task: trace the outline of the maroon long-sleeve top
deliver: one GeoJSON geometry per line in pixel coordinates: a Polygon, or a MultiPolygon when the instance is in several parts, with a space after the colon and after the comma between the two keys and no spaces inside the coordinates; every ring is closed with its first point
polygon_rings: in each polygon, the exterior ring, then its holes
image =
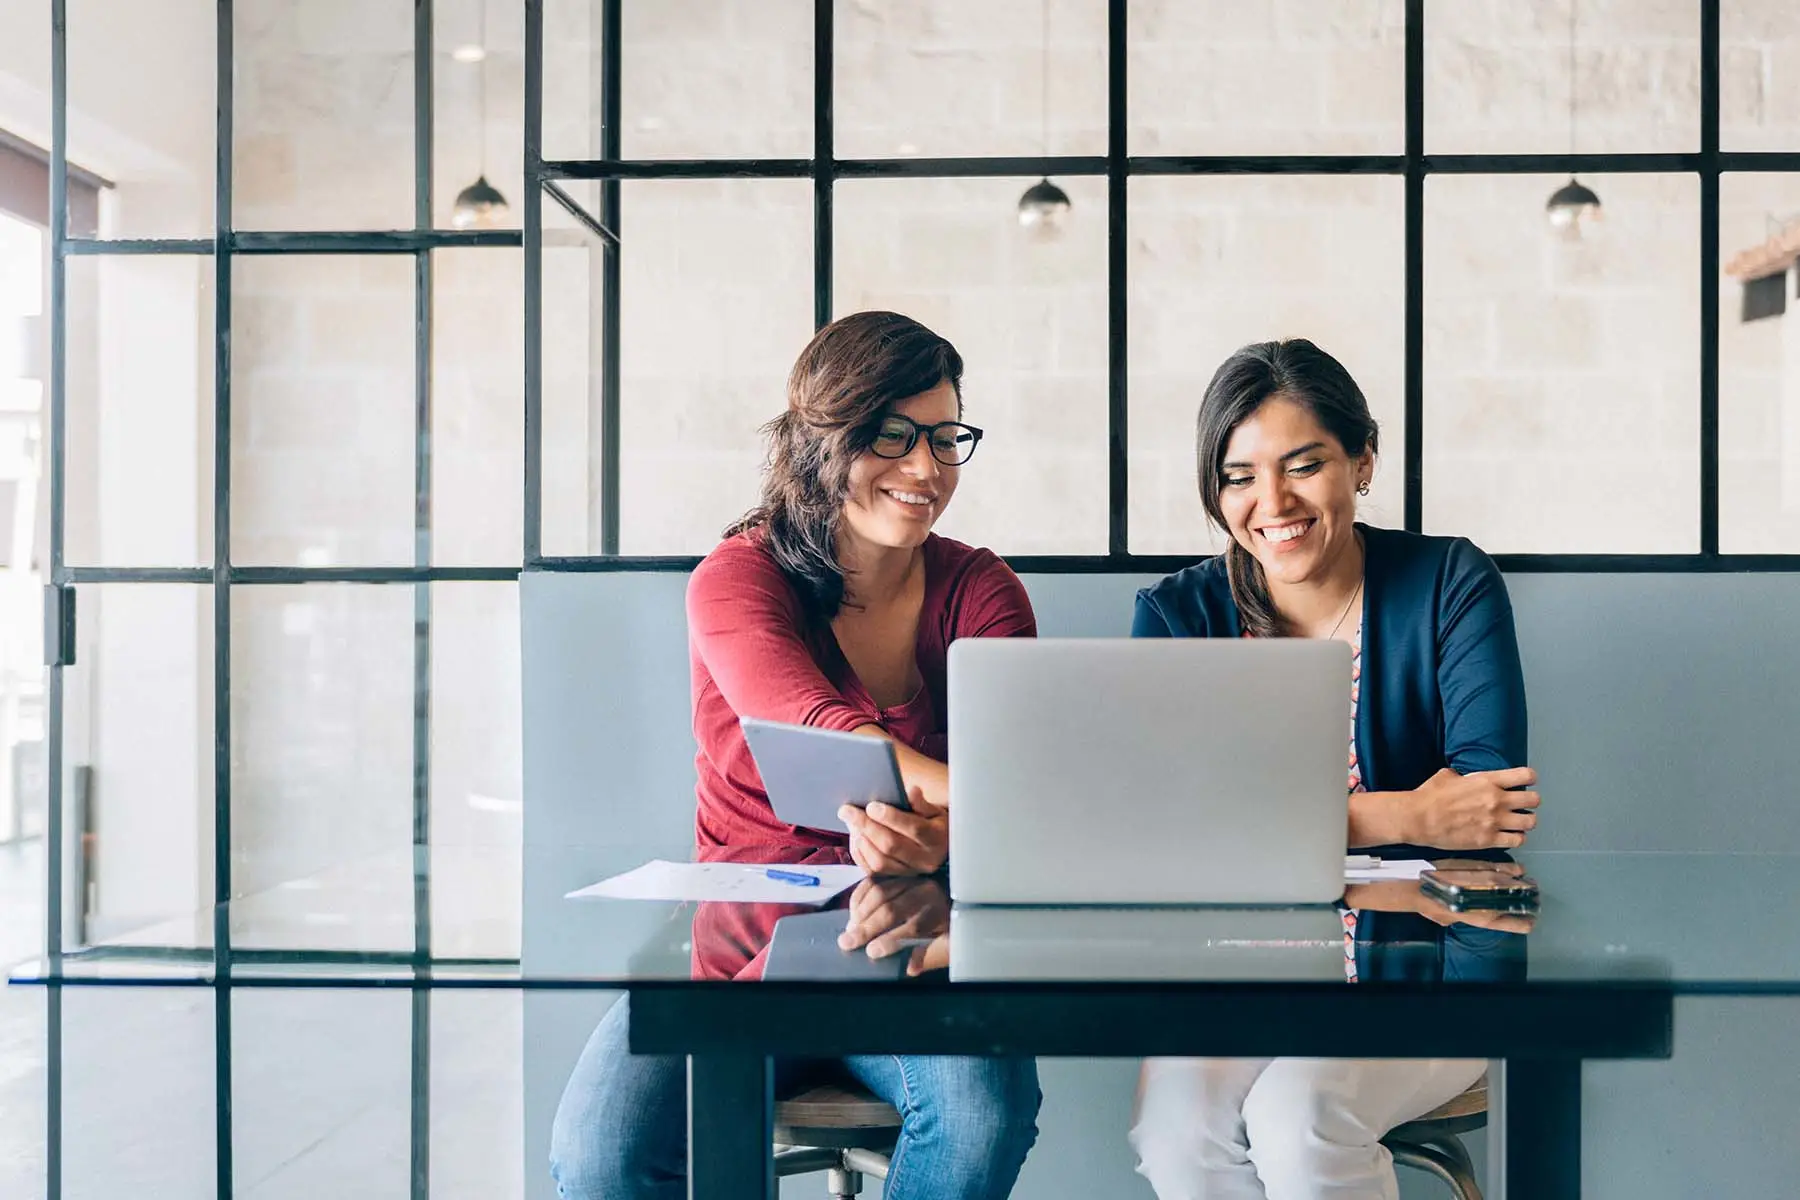
{"type": "Polygon", "coordinates": [[[776,820],[738,722],[742,715],[848,732],[873,723],[901,742],[933,758],[946,759],[946,655],[950,643],[960,637],[1036,636],[1030,600],[1016,575],[992,552],[931,534],[924,545],[925,594],[917,631],[916,661],[924,686],[904,704],[884,709],[873,701],[842,653],[828,625],[814,626],[805,619],[798,593],[763,546],[760,531],[752,530],[725,540],[697,567],[688,585],[687,602],[697,776],[696,846],[703,858],[708,847],[781,845],[835,850],[848,862],[845,836],[790,826],[776,820]]]}

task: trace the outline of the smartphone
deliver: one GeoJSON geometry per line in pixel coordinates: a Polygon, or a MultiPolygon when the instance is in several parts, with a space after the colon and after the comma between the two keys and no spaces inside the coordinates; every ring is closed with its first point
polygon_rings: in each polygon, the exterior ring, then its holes
{"type": "Polygon", "coordinates": [[[1536,907],[1539,899],[1538,885],[1530,877],[1488,868],[1469,868],[1428,869],[1419,875],[1421,892],[1454,909],[1523,909],[1536,907]]]}

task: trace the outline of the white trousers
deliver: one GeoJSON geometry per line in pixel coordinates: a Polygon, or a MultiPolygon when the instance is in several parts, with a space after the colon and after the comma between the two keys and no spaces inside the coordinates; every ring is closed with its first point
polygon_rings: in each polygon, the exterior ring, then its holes
{"type": "Polygon", "coordinates": [[[1140,1159],[1137,1168],[1163,1200],[1398,1200],[1391,1154],[1379,1141],[1390,1129],[1429,1112],[1469,1088],[1488,1067],[1484,1060],[1349,1060],[1280,1058],[1276,1059],[1148,1059],[1143,1066],[1130,1141],[1140,1159]]]}

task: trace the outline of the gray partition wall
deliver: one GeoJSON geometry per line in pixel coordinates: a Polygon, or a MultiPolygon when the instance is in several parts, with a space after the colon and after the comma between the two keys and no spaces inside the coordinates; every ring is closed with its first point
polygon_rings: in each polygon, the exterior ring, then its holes
{"type": "MultiPolygon", "coordinates": [[[[1800,686],[1800,576],[1792,574],[1545,574],[1509,576],[1532,708],[1532,758],[1543,774],[1544,822],[1534,844],[1544,849],[1658,851],[1691,849],[1800,852],[1800,686]]],[[[575,968],[627,950],[644,929],[590,929],[562,894],[655,852],[678,857],[689,850],[694,800],[682,572],[527,573],[522,576],[525,828],[523,966],[539,974],[575,968]]],[[[1787,1196],[1800,1172],[1800,1148],[1786,1135],[1800,1106],[1800,1007],[1778,1000],[1708,1000],[1681,1001],[1672,1063],[1590,1065],[1585,1090],[1585,1194],[1605,1200],[1677,1200],[1707,1192],[1787,1196]]],[[[1042,1134],[1016,1194],[1023,1200],[1150,1195],[1134,1175],[1124,1141],[1135,1066],[1120,1062],[1046,1061],[1042,1134]]],[[[527,997],[524,1098],[528,1197],[553,1195],[542,1166],[551,1115],[579,1045],[610,997],[527,997]]],[[[1098,574],[1026,575],[1044,636],[1122,636],[1128,629],[1133,593],[1148,577],[1098,574]]],[[[1404,1197],[1436,1196],[1432,1185],[1401,1172],[1404,1197]]],[[[817,1196],[818,1179],[790,1183],[787,1195],[817,1196]]],[[[1666,902],[1678,902],[1681,882],[1672,879],[1666,902]]]]}

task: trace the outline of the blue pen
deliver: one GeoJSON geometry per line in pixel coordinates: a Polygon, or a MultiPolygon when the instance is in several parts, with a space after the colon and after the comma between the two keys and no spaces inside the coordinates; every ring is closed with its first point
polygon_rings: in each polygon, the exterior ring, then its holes
{"type": "Polygon", "coordinates": [[[768,868],[763,871],[766,877],[772,880],[803,886],[818,886],[821,882],[819,876],[808,874],[768,868]]]}

